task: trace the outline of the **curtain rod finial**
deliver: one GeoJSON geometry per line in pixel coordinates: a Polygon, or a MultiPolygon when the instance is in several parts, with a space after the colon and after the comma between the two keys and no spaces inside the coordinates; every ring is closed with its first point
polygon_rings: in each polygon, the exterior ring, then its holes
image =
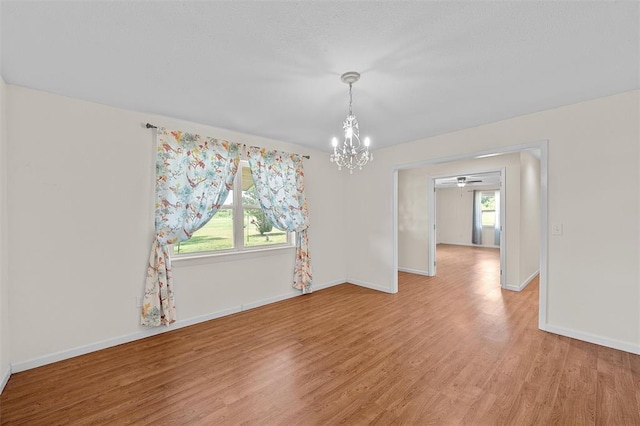
{"type": "Polygon", "coordinates": [[[147,123],[146,122],[145,127],[149,129],[150,128],[157,129],[157,126],[153,125],[149,123],[147,123]]]}

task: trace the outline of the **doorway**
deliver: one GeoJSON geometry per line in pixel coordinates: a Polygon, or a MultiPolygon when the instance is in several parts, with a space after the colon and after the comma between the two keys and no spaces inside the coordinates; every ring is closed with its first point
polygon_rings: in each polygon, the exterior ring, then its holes
{"type": "MultiPolygon", "coordinates": [[[[495,283],[504,289],[506,285],[506,266],[504,245],[506,240],[506,228],[502,225],[506,218],[504,185],[505,167],[496,169],[432,176],[428,185],[427,198],[429,226],[428,245],[429,243],[428,276],[436,276],[438,244],[493,248],[498,248],[500,262],[498,272],[499,280],[495,283]]],[[[457,167],[452,164],[452,170],[457,167]]]]}
{"type": "MultiPolygon", "coordinates": [[[[522,228],[507,239],[509,224],[509,206],[504,206],[505,217],[502,218],[502,242],[501,246],[503,269],[502,280],[506,280],[506,289],[520,291],[532,278],[539,277],[539,325],[543,330],[547,321],[547,245],[548,238],[547,231],[548,225],[547,194],[548,142],[545,140],[534,143],[497,148],[489,150],[431,159],[398,166],[393,169],[394,192],[393,199],[394,222],[393,233],[393,243],[394,274],[390,292],[398,292],[398,271],[429,275],[435,260],[435,238],[427,243],[428,235],[433,233],[435,224],[434,213],[424,218],[413,215],[407,220],[406,210],[414,206],[403,204],[403,191],[411,190],[414,194],[422,191],[430,197],[434,198],[433,172],[426,180],[422,189],[410,188],[403,184],[401,171],[414,175],[419,174],[422,168],[437,168],[453,163],[467,163],[465,170],[475,170],[479,167],[475,160],[512,154],[532,153],[537,158],[539,171],[537,181],[538,191],[535,196],[536,202],[534,208],[522,209],[531,212],[535,212],[539,224],[537,229],[524,229],[529,233],[522,238],[522,228]],[[518,242],[536,234],[539,245],[535,248],[528,247],[529,251],[537,253],[536,261],[539,268],[532,277],[522,277],[523,271],[517,269],[522,246],[518,242]],[[418,260],[423,259],[423,264],[414,271],[403,268],[398,264],[403,251],[412,253],[418,260]],[[424,243],[413,241],[409,250],[402,246],[402,233],[424,237],[424,243]],[[510,268],[511,262],[515,262],[516,268],[510,268]],[[507,275],[508,269],[512,269],[511,277],[507,275]],[[431,187],[427,190],[427,185],[430,181],[431,187]]],[[[502,190],[507,192],[506,196],[501,197],[501,203],[510,198],[509,203],[518,202],[519,195],[514,198],[509,195],[509,191],[528,193],[527,188],[521,186],[517,179],[506,182],[504,172],[502,190]]],[[[434,202],[428,202],[412,200],[410,204],[419,204],[423,212],[428,212],[434,206],[434,202]]],[[[522,217],[518,214],[511,223],[517,223],[522,217]]],[[[446,174],[440,171],[439,175],[453,176],[454,172],[446,174]]],[[[506,175],[512,175],[507,166],[506,175]]]]}

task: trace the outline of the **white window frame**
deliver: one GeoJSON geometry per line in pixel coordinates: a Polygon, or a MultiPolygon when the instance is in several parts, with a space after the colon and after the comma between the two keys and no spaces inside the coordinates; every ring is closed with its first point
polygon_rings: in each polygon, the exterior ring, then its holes
{"type": "Polygon", "coordinates": [[[173,244],[170,246],[171,252],[171,258],[176,260],[207,257],[214,257],[228,255],[235,255],[243,253],[260,252],[280,250],[286,248],[294,247],[294,232],[286,232],[286,242],[282,243],[251,246],[244,246],[244,211],[247,209],[260,209],[260,205],[252,205],[244,206],[242,203],[242,169],[249,166],[248,161],[241,160],[238,166],[238,170],[234,179],[232,190],[233,190],[233,204],[226,204],[221,206],[219,210],[228,209],[232,209],[233,227],[233,247],[228,249],[211,250],[185,253],[175,253],[173,244]]]}
{"type": "MultiPolygon", "coordinates": [[[[492,195],[495,201],[496,198],[496,194],[497,190],[481,190],[481,195],[482,197],[482,193],[491,193],[491,197],[492,195]]],[[[494,217],[494,224],[492,225],[484,225],[484,222],[482,225],[483,228],[494,228],[495,226],[495,216],[494,217]]],[[[481,214],[487,212],[493,212],[495,215],[496,210],[496,208],[492,209],[494,210],[487,210],[483,209],[481,210],[481,214]]]]}

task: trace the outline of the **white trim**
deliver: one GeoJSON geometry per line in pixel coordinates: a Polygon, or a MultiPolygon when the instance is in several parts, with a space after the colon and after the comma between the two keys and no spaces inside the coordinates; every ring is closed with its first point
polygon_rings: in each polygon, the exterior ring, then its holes
{"type": "MultiPolygon", "coordinates": [[[[105,340],[86,345],[45,355],[21,362],[13,363],[9,366],[9,371],[12,373],[20,372],[89,353],[126,343],[142,339],[166,332],[237,313],[279,301],[294,297],[304,295],[298,291],[292,291],[281,295],[244,304],[234,307],[216,312],[178,321],[168,327],[145,328],[137,332],[118,337],[105,340]]],[[[346,283],[346,280],[338,280],[312,286],[313,290],[316,291],[340,284],[346,283]]]]}
{"type": "MultiPolygon", "coordinates": [[[[548,195],[548,139],[530,143],[493,148],[481,151],[463,153],[444,157],[434,158],[393,166],[394,185],[392,189],[394,192],[393,197],[397,197],[398,188],[396,176],[398,171],[437,164],[477,158],[493,154],[503,154],[540,149],[540,199],[541,203],[540,252],[539,304],[538,328],[545,331],[547,324],[547,304],[548,284],[547,280],[548,268],[548,195]]],[[[397,258],[398,245],[397,232],[397,224],[392,221],[393,229],[392,247],[394,259],[397,258]]],[[[507,249],[506,244],[502,246],[501,255],[506,254],[507,249]]],[[[505,218],[501,217],[502,224],[506,223],[505,218]]],[[[501,195],[501,204],[505,197],[501,195]]],[[[501,241],[505,233],[501,232],[501,241]]],[[[503,264],[506,268],[506,257],[503,264]]],[[[397,210],[397,201],[394,206],[397,210]]],[[[504,268],[502,272],[506,275],[504,268]]]]}
{"type": "Polygon", "coordinates": [[[472,244],[470,243],[454,243],[444,242],[440,242],[435,245],[440,244],[452,245],[461,246],[473,247],[484,248],[491,248],[498,249],[501,247],[497,245],[472,244]]]}
{"type": "Polygon", "coordinates": [[[540,151],[540,212],[540,266],[539,289],[539,328],[545,331],[547,324],[547,311],[548,301],[547,297],[548,291],[548,281],[547,283],[548,273],[548,141],[544,140],[537,144],[540,151]]]}
{"type": "Polygon", "coordinates": [[[144,329],[134,333],[89,344],[70,349],[57,352],[34,358],[24,361],[10,364],[12,372],[19,372],[60,361],[126,343],[174,330],[221,317],[237,313],[241,311],[241,306],[232,308],[204,315],[185,320],[180,320],[167,327],[162,326],[149,329],[144,329]]]}
{"type": "MultiPolygon", "coordinates": [[[[252,309],[298,296],[302,295],[301,291],[295,290],[287,293],[257,301],[247,303],[240,306],[240,311],[244,311],[252,309]]],[[[327,288],[337,285],[346,283],[346,280],[336,280],[338,281],[333,281],[319,285],[312,285],[312,292],[318,291],[327,288]]]]}
{"type": "MultiPolygon", "coordinates": [[[[506,227],[505,225],[507,216],[505,199],[506,195],[505,185],[506,167],[499,168],[477,169],[468,169],[463,174],[479,174],[498,173],[500,176],[499,188],[495,189],[495,185],[486,185],[486,188],[479,188],[479,190],[486,191],[494,190],[500,192],[499,205],[499,215],[501,227],[500,236],[500,245],[482,245],[463,243],[451,243],[437,242],[437,231],[436,216],[437,206],[436,185],[435,181],[438,179],[455,177],[457,175],[446,174],[429,176],[428,183],[427,201],[428,217],[428,245],[429,249],[428,258],[428,266],[429,276],[436,276],[436,248],[437,244],[448,244],[475,247],[500,248],[500,269],[502,272],[500,276],[500,287],[506,288],[507,263],[506,260],[507,253],[506,246],[506,227]]],[[[442,163],[441,161],[437,161],[427,164],[435,164],[442,163]]],[[[473,156],[465,158],[468,159],[478,158],[473,156]]],[[[396,184],[395,191],[397,193],[398,189],[396,184]]]]}
{"type": "Polygon", "coordinates": [[[519,292],[521,291],[528,286],[528,285],[535,277],[539,275],[539,270],[537,270],[530,276],[524,281],[518,285],[505,285],[504,288],[508,290],[513,291],[519,292]]]}
{"type": "Polygon", "coordinates": [[[294,291],[265,299],[259,300],[260,301],[251,302],[244,304],[240,305],[240,311],[244,311],[252,309],[263,306],[268,304],[277,302],[291,298],[301,295],[300,291],[295,291],[294,291]]]}
{"type": "Polygon", "coordinates": [[[499,207],[500,238],[499,244],[500,252],[499,250],[500,260],[500,284],[503,288],[506,286],[507,268],[507,247],[506,228],[507,218],[509,214],[506,210],[506,177],[507,169],[505,165],[500,170],[499,207]]]}
{"type": "MultiPolygon", "coordinates": [[[[395,249],[398,245],[398,235],[397,230],[399,225],[398,220],[398,187],[399,174],[398,170],[393,170],[392,174],[393,178],[392,210],[391,213],[392,219],[391,223],[392,229],[392,244],[395,249]]],[[[398,292],[398,250],[393,250],[393,268],[391,271],[391,285],[390,292],[394,294],[398,292]]]]}
{"type": "Polygon", "coordinates": [[[398,267],[397,270],[403,272],[420,275],[429,276],[430,276],[428,271],[419,270],[415,269],[408,268],[398,267]]]}
{"type": "MultiPolygon", "coordinates": [[[[428,262],[427,267],[428,276],[435,276],[437,271],[436,258],[437,236],[436,220],[435,215],[437,208],[436,203],[437,201],[435,183],[435,177],[427,180],[427,223],[428,221],[427,230],[427,243],[428,247],[427,262],[428,262]]],[[[396,195],[399,191],[399,190],[396,184],[395,189],[396,195]]],[[[393,247],[397,247],[397,243],[393,247]]],[[[396,234],[397,232],[397,226],[396,228],[396,234]]]]}
{"type": "Polygon", "coordinates": [[[391,291],[389,287],[385,287],[363,281],[351,279],[348,279],[347,282],[348,283],[363,287],[382,292],[392,294],[397,293],[397,288],[396,291],[391,291]]]}
{"type": "Polygon", "coordinates": [[[171,263],[174,268],[186,267],[203,264],[244,260],[267,256],[288,254],[286,252],[294,253],[295,245],[288,244],[284,245],[279,244],[270,247],[266,246],[259,248],[220,252],[206,252],[190,254],[174,255],[171,258],[171,263]]]}
{"type": "Polygon", "coordinates": [[[0,394],[2,393],[11,375],[12,371],[11,365],[8,365],[4,373],[0,382],[0,394]]]}
{"type": "Polygon", "coordinates": [[[520,291],[521,291],[528,286],[531,281],[537,276],[539,275],[540,271],[539,269],[532,274],[522,283],[520,285],[520,291]]]}
{"type": "Polygon", "coordinates": [[[342,280],[338,280],[332,281],[317,285],[312,285],[312,291],[317,291],[331,287],[338,285],[347,283],[348,281],[345,279],[340,279],[342,280]]]}
{"type": "Polygon", "coordinates": [[[545,331],[556,334],[599,345],[631,353],[640,355],[640,344],[622,341],[592,334],[553,325],[547,324],[545,331]]]}
{"type": "Polygon", "coordinates": [[[477,158],[481,158],[489,154],[495,154],[495,155],[512,153],[541,148],[543,143],[546,148],[547,140],[541,140],[536,142],[492,148],[487,150],[472,152],[467,152],[459,154],[443,157],[432,158],[416,162],[403,164],[395,166],[393,170],[401,170],[417,168],[427,166],[444,163],[454,162],[462,160],[467,160],[477,158]]]}

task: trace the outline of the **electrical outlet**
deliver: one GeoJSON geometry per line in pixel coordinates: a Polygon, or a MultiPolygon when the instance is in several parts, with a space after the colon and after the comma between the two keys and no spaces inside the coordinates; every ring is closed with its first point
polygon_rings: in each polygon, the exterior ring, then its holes
{"type": "Polygon", "coordinates": [[[141,308],[143,303],[143,299],[142,296],[136,296],[136,308],[141,308]]]}
{"type": "Polygon", "coordinates": [[[561,236],[563,233],[563,225],[560,223],[556,223],[551,225],[551,234],[555,236],[561,236]]]}

